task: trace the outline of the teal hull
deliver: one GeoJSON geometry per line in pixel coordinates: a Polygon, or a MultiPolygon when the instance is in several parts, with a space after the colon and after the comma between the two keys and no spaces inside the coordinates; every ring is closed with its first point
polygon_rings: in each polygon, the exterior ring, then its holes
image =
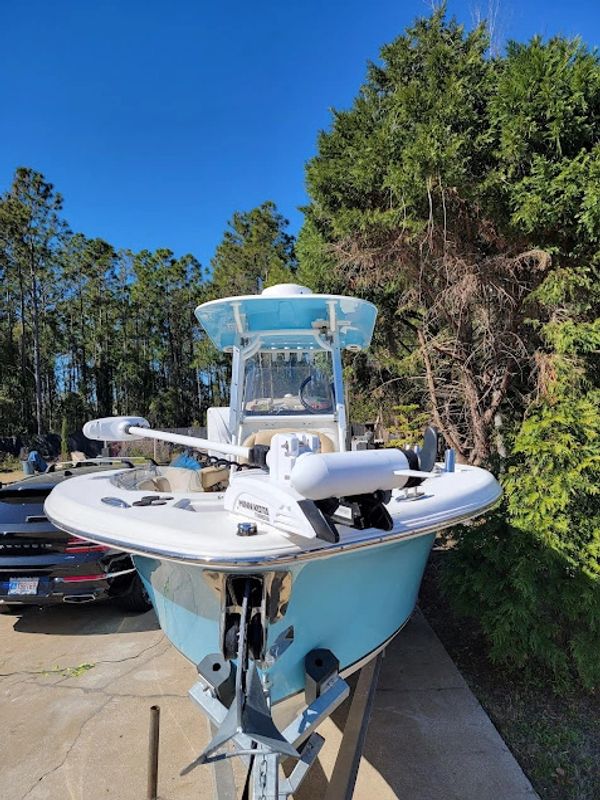
{"type": "MultiPolygon", "coordinates": [[[[428,534],[406,540],[366,547],[324,558],[308,559],[289,566],[285,571],[291,574],[291,593],[282,617],[268,626],[267,648],[272,646],[278,636],[290,626],[294,628],[294,641],[267,671],[270,680],[272,701],[275,703],[304,690],[304,657],[314,648],[329,648],[339,660],[342,670],[347,670],[375,652],[403,626],[414,609],[423,571],[436,534],[428,534]]],[[[212,581],[202,572],[216,573],[205,567],[135,555],[135,564],[151,597],[162,629],[173,644],[195,665],[206,656],[220,651],[221,601],[212,581]]],[[[251,575],[274,571],[265,567],[252,570],[251,575]]]]}

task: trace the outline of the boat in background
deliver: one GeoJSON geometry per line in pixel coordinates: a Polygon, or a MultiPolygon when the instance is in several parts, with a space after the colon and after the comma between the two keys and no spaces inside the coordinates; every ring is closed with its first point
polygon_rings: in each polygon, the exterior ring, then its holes
{"type": "Polygon", "coordinates": [[[353,297],[317,294],[291,283],[268,288],[259,295],[228,298],[202,304],[195,313],[216,348],[233,356],[230,407],[209,409],[207,440],[152,430],[140,417],[118,417],[88,422],[83,431],[91,438],[119,441],[144,437],[167,440],[200,451],[199,470],[156,466],[73,478],[57,487],[45,502],[46,514],[57,526],[83,538],[131,552],[166,636],[199,670],[209,695],[217,697],[227,712],[216,735],[197,763],[210,760],[232,738],[239,749],[256,747],[271,754],[299,756],[298,741],[287,731],[301,703],[316,700],[307,687],[307,675],[321,675],[321,690],[334,675],[345,676],[377,655],[407,622],[414,608],[422,575],[436,532],[481,514],[497,502],[502,491],[493,476],[483,469],[438,460],[438,434],[429,427],[421,449],[351,449],[342,364],[342,351],[360,352],[370,345],[377,312],[372,303],[353,297]],[[211,669],[220,680],[211,681],[211,669]]]}

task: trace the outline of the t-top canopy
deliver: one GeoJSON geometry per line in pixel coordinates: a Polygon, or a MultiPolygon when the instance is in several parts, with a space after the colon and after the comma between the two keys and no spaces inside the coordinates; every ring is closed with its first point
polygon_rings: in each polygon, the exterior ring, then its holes
{"type": "Polygon", "coordinates": [[[229,351],[241,339],[247,339],[258,343],[260,349],[271,350],[327,348],[328,344],[322,337],[323,332],[331,335],[337,331],[340,348],[357,351],[366,349],[370,343],[378,309],[370,302],[356,298],[337,295],[314,294],[308,289],[292,284],[284,284],[267,288],[262,294],[234,297],[211,301],[199,306],[194,313],[216,347],[222,351],[229,351]]]}

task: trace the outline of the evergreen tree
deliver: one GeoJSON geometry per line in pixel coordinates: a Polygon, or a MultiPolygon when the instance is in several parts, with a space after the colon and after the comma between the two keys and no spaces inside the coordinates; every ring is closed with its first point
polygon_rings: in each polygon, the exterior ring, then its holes
{"type": "Polygon", "coordinates": [[[68,238],[61,252],[61,272],[62,298],[59,306],[63,349],[62,357],[64,365],[62,389],[67,392],[79,392],[84,404],[101,416],[112,414],[114,409],[112,384],[117,377],[114,373],[114,361],[120,337],[116,336],[117,290],[115,268],[116,255],[112,246],[100,239],[89,240],[80,233],[68,238]]]}
{"type": "Polygon", "coordinates": [[[295,267],[294,242],[293,237],[285,231],[289,222],[278,212],[274,203],[268,201],[248,212],[235,212],[211,262],[212,272],[212,286],[216,297],[258,293],[260,287],[291,281],[295,267]]]}
{"type": "Polygon", "coordinates": [[[195,369],[195,352],[198,326],[193,314],[200,294],[202,278],[200,264],[190,255],[177,259],[171,251],[162,249],[154,252],[143,251],[133,257],[133,271],[135,279],[131,286],[131,313],[137,329],[135,339],[138,349],[139,386],[142,391],[142,407],[146,408],[151,418],[162,425],[187,426],[200,416],[199,398],[195,369]]]}
{"type": "Polygon", "coordinates": [[[164,425],[187,426],[194,420],[199,421],[206,405],[197,371],[199,336],[193,310],[204,294],[202,268],[190,254],[177,259],[171,251],[117,252],[108,242],[71,233],[61,216],[62,200],[42,174],[26,168],[17,170],[11,189],[0,198],[0,274],[2,288],[0,310],[0,434],[13,435],[20,431],[41,433],[62,428],[62,419],[79,428],[88,417],[133,412],[145,414],[164,425]]]}
{"type": "MultiPolygon", "coordinates": [[[[285,230],[290,223],[278,212],[274,202],[267,201],[250,211],[234,213],[211,261],[212,273],[210,282],[206,287],[202,301],[235,295],[256,294],[268,286],[295,280],[296,261],[293,237],[285,230]]],[[[202,392],[206,399],[204,407],[211,405],[223,405],[228,402],[230,357],[217,352],[205,336],[201,332],[196,352],[196,365],[199,371],[202,392]]]]}
{"type": "Polygon", "coordinates": [[[14,336],[19,338],[19,377],[21,424],[29,428],[29,420],[34,417],[37,434],[42,433],[49,419],[54,398],[54,359],[53,342],[55,333],[52,316],[57,298],[58,252],[68,229],[59,214],[62,208],[62,198],[39,172],[21,166],[16,172],[11,188],[0,198],[0,241],[5,305],[3,317],[6,322],[7,350],[14,356],[14,336]],[[30,412],[32,394],[34,399],[34,415],[30,412]]]}
{"type": "Polygon", "coordinates": [[[335,113],[331,130],[320,134],[317,155],[308,165],[307,180],[311,201],[298,247],[301,275],[320,273],[323,283],[335,287],[343,283],[379,303],[385,337],[375,342],[378,360],[400,376],[417,368],[423,378],[417,393],[404,381],[389,384],[428,408],[436,424],[463,458],[477,464],[488,461],[494,450],[499,419],[516,408],[523,411],[535,386],[536,353],[542,344],[528,321],[538,315],[534,293],[552,268],[583,258],[589,266],[589,236],[582,252],[579,233],[594,206],[589,195],[596,154],[598,107],[597,56],[563,39],[510,46],[505,58],[487,59],[487,36],[483,25],[468,33],[440,9],[381,50],[381,63],[369,66],[367,80],[350,110],[335,113]]]}

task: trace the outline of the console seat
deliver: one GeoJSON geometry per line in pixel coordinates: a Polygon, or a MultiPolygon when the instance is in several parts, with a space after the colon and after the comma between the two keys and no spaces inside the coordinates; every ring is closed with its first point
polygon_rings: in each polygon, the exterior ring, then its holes
{"type": "Polygon", "coordinates": [[[198,492],[215,491],[223,484],[227,483],[229,475],[229,469],[225,467],[210,466],[198,470],[175,467],[161,467],[159,475],[146,479],[138,484],[138,489],[145,491],[152,491],[164,493],[173,492],[198,492]]]}
{"type": "MultiPolygon", "coordinates": [[[[270,445],[272,439],[275,434],[280,434],[299,433],[298,429],[288,428],[284,429],[262,429],[249,435],[243,442],[243,446],[247,447],[251,447],[255,445],[270,445]]],[[[332,439],[330,436],[322,432],[314,430],[302,430],[301,432],[311,435],[315,435],[319,437],[321,445],[321,453],[327,453],[334,452],[336,448],[332,439]]]]}

